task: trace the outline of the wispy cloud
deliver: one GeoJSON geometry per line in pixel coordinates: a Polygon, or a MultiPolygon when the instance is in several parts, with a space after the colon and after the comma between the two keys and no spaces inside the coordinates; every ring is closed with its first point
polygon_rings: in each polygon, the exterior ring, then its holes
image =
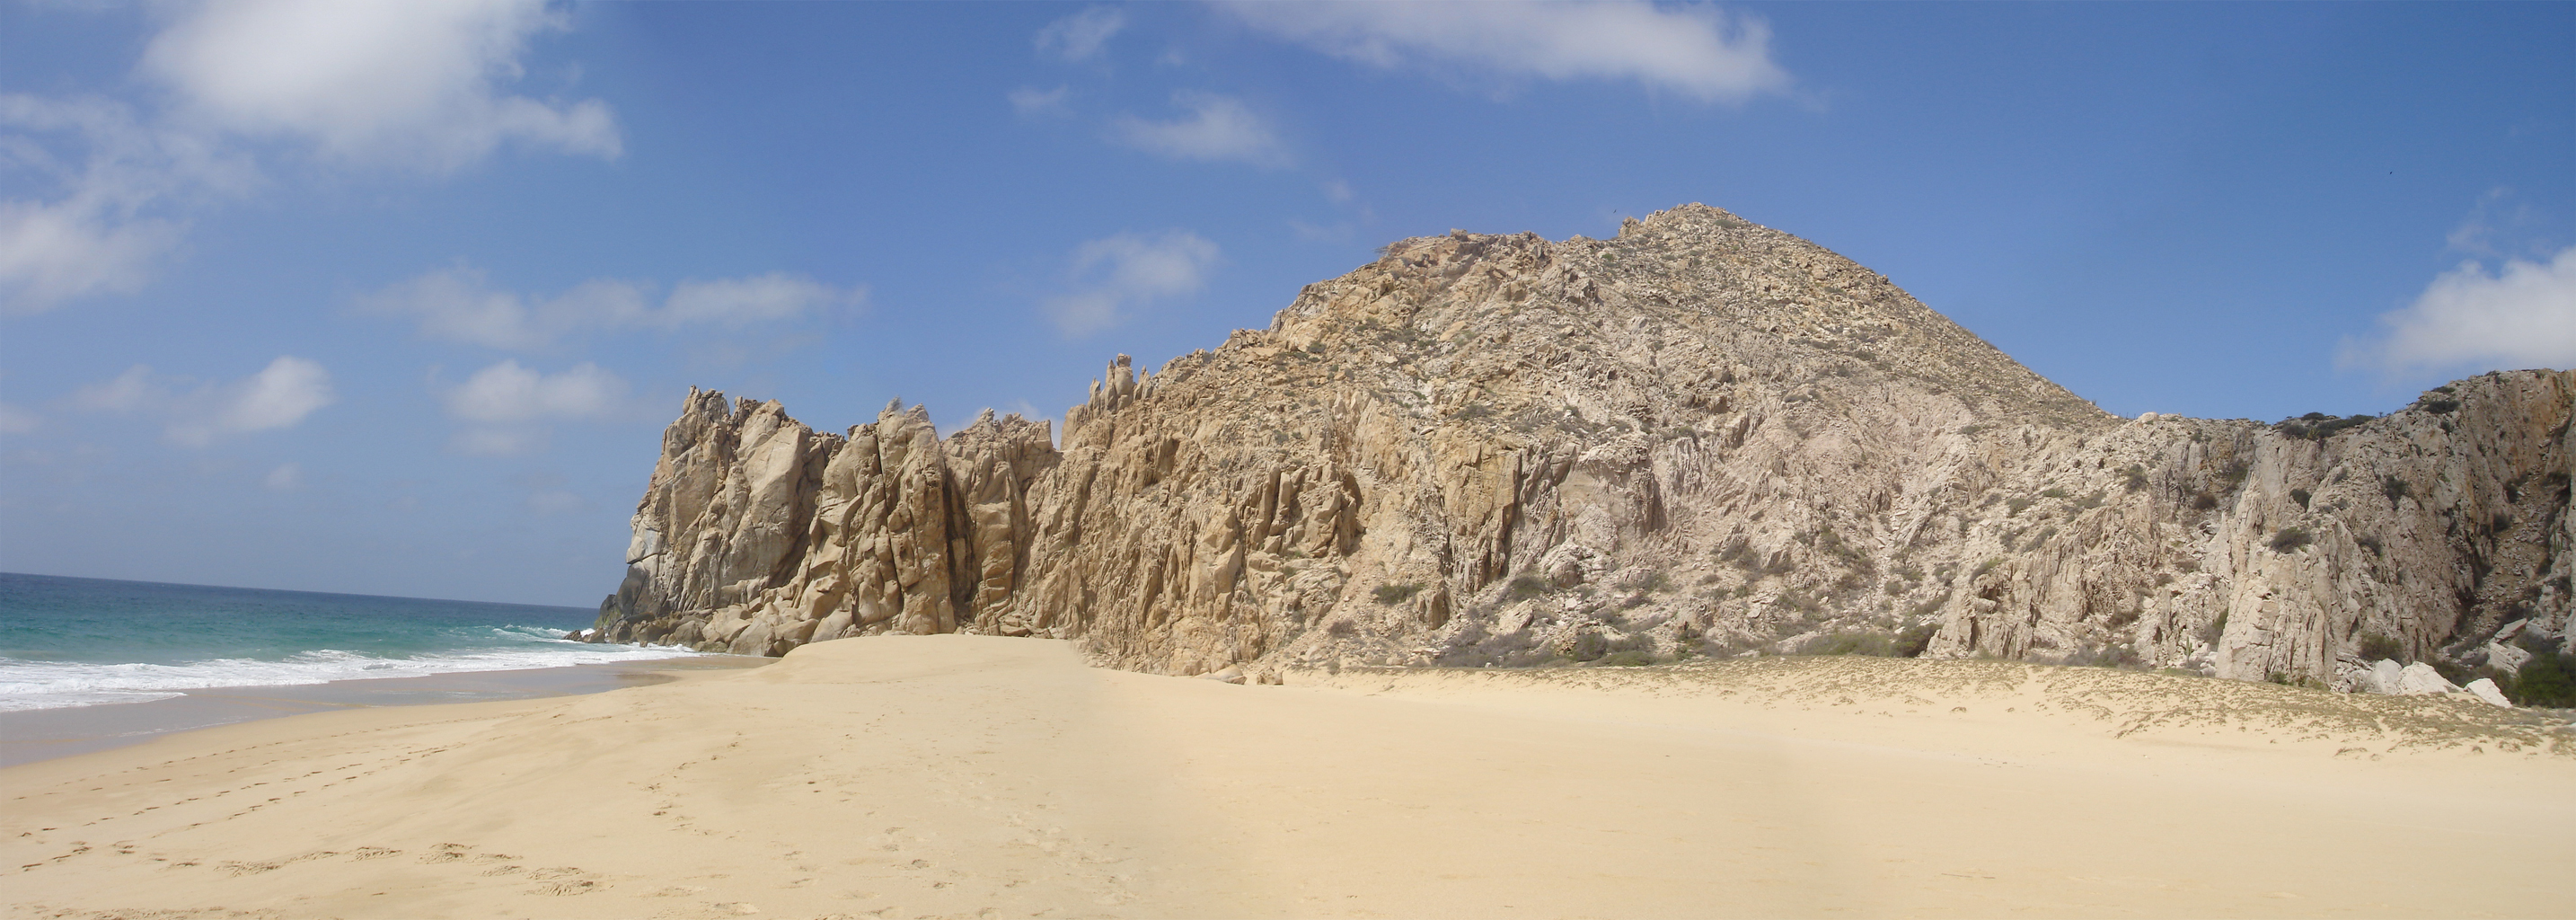
{"type": "Polygon", "coordinates": [[[220,436],[291,428],[316,411],[337,401],[329,371],[314,361],[281,355],[260,371],[235,381],[197,384],[180,393],[191,381],[156,374],[149,366],[136,365],[113,379],[77,390],[69,402],[76,408],[96,411],[158,415],[166,418],[165,436],[177,443],[200,447],[220,436]]]}
{"type": "Polygon", "coordinates": [[[49,189],[51,196],[0,200],[0,313],[30,315],[80,297],[138,291],[185,238],[191,206],[244,194],[258,184],[257,171],[246,157],[220,149],[202,137],[145,122],[123,103],[93,98],[58,100],[23,94],[0,94],[0,175],[17,174],[31,179],[24,187],[49,189]]]}
{"type": "Polygon", "coordinates": [[[303,483],[303,472],[299,463],[287,462],[272,469],[263,479],[263,487],[272,491],[292,491],[301,487],[303,483]]]}
{"type": "Polygon", "coordinates": [[[1069,272],[1076,290],[1045,302],[1046,311],[1065,335],[1080,338],[1130,319],[1137,309],[1155,300],[1196,292],[1204,285],[1206,274],[1222,257],[1217,244],[1185,230],[1171,230],[1152,235],[1125,233],[1084,243],[1072,253],[1069,272]]]}
{"type": "Polygon", "coordinates": [[[597,420],[615,417],[630,407],[628,383],[615,374],[586,362],[552,375],[522,366],[515,360],[504,360],[476,372],[461,384],[440,394],[447,415],[469,424],[451,439],[451,450],[470,455],[493,456],[526,453],[541,447],[548,441],[547,423],[572,420],[597,420]]]}
{"type": "Polygon", "coordinates": [[[1006,95],[1015,112],[1023,117],[1068,117],[1073,113],[1067,102],[1072,92],[1069,85],[1061,85],[1052,90],[1039,90],[1033,87],[1023,87],[1012,90],[1006,95]]]}
{"type": "Polygon", "coordinates": [[[1792,81],[1770,56],[1768,24],[1751,16],[1731,16],[1713,7],[1662,5],[1638,0],[1607,2],[1267,2],[1226,4],[1221,7],[1254,28],[1330,55],[1384,68],[1416,66],[1506,78],[1625,80],[1705,102],[1740,102],[1760,94],[1785,90],[1792,81]]]}
{"type": "Polygon", "coordinates": [[[0,403],[0,434],[21,434],[32,432],[42,424],[42,417],[35,412],[7,403],[0,403]]]}
{"type": "Polygon", "coordinates": [[[682,281],[655,307],[649,283],[614,279],[593,279],[552,298],[535,298],[491,287],[484,272],[463,264],[413,277],[357,299],[360,312],[413,320],[424,336],[506,350],[541,350],[576,332],[636,329],[672,330],[696,323],[736,328],[855,305],[864,300],[865,288],[837,288],[797,275],[779,272],[729,279],[682,281]]]}
{"type": "Polygon", "coordinates": [[[486,423],[513,423],[560,419],[601,418],[615,413],[622,405],[629,386],[618,376],[587,362],[553,375],[522,367],[516,360],[505,360],[478,371],[442,398],[448,414],[461,420],[486,423]]]}
{"type": "Polygon", "coordinates": [[[2409,307],[2381,315],[2384,338],[2370,343],[2347,342],[2339,361],[2346,366],[2372,367],[2391,374],[2430,370],[2467,371],[2526,367],[2576,368],[2576,246],[2569,246],[2543,262],[2509,259],[2495,272],[2472,260],[2437,276],[2409,307]]]}
{"type": "Polygon", "coordinates": [[[1125,27],[1126,19],[1122,12],[1108,7],[1091,7],[1079,13],[1056,20],[1041,29],[1033,39],[1036,49],[1067,62],[1080,62],[1094,58],[1103,51],[1108,40],[1125,27]]]}
{"type": "Polygon", "coordinates": [[[1235,161],[1263,167],[1283,167],[1293,162],[1268,122],[1235,97],[1185,90],[1173,93],[1173,104],[1188,114],[1170,121],[1154,121],[1123,115],[1111,124],[1113,139],[1127,146],[1173,159],[1208,161],[1235,161]]]}

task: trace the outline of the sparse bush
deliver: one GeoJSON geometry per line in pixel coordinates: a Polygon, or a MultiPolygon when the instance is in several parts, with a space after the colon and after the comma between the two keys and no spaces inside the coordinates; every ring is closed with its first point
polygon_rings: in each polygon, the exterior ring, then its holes
{"type": "Polygon", "coordinates": [[[2393,506],[2397,505],[2401,500],[2412,495],[2411,484],[2393,473],[2383,477],[2382,487],[2383,493],[2393,506]]]}
{"type": "Polygon", "coordinates": [[[1455,636],[1435,660],[1438,665],[1446,667],[1528,667],[1544,664],[1558,658],[1555,649],[1541,646],[1534,635],[1525,629],[1502,635],[1493,635],[1480,624],[1471,624],[1455,636]]]}
{"type": "Polygon", "coordinates": [[[1894,657],[1914,658],[1920,656],[1928,647],[1929,643],[1940,630],[1937,623],[1924,623],[1909,628],[1898,634],[1893,643],[1892,652],[1894,657]]]}
{"type": "Polygon", "coordinates": [[[1373,590],[1372,595],[1377,602],[1383,605],[1392,605],[1401,603],[1410,599],[1422,590],[1423,586],[1417,583],[1381,585],[1373,590]]]}
{"type": "Polygon", "coordinates": [[[2376,417],[2364,414],[2338,418],[2324,413],[2312,412],[2302,416],[2276,423],[2275,430],[2286,437],[2313,440],[2323,440],[2344,430],[2372,421],[2376,417]]]}
{"type": "Polygon", "coordinates": [[[1846,541],[1831,527],[1820,529],[1815,539],[1814,546],[1817,551],[1833,556],[1847,565],[1866,571],[1874,571],[1875,564],[1866,553],[1846,541]]]}
{"type": "Polygon", "coordinates": [[[2509,699],[2519,705],[2558,708],[2576,708],[2576,656],[2552,652],[2537,655],[2521,667],[2518,675],[2510,675],[2510,682],[2499,680],[2500,687],[2509,699]]]}
{"type": "Polygon", "coordinates": [[[1655,662],[1652,637],[1641,634],[1612,638],[1596,632],[1587,632],[1578,636],[1566,656],[1578,662],[1625,666],[1651,664],[1655,662]]]}
{"type": "Polygon", "coordinates": [[[1354,622],[1347,620],[1342,620],[1331,623],[1327,630],[1329,635],[1339,638],[1346,638],[1356,635],[1357,627],[1354,622]]]}
{"type": "Polygon", "coordinates": [[[1629,667],[1656,664],[1658,659],[1650,652],[1629,650],[1609,653],[1596,661],[1596,665],[1629,667]]]}
{"type": "Polygon", "coordinates": [[[2035,500],[2030,497],[2016,497],[2007,500],[2008,516],[2016,516],[2034,504],[2035,500]]]}
{"type": "Polygon", "coordinates": [[[2310,508],[2312,495],[2307,489],[2292,489],[2289,494],[2290,498],[2304,509],[2310,508]]]}
{"type": "Polygon", "coordinates": [[[2223,611],[2220,615],[2199,632],[2198,637],[2202,643],[2215,646],[2225,633],[2228,622],[2228,613],[2223,611]]]}
{"type": "Polygon", "coordinates": [[[2293,552],[2310,544],[2314,537],[2304,528],[2294,526],[2278,530],[2271,539],[2269,545],[2273,551],[2281,553],[2293,552]]]}
{"type": "Polygon", "coordinates": [[[1825,609],[1823,604],[1801,591],[1791,590],[1783,593],[1772,601],[1774,606],[1784,609],[1793,610],[1810,617],[1821,614],[1825,609]]]}
{"type": "Polygon", "coordinates": [[[2208,492],[2204,491],[2195,494],[2190,501],[2189,506],[2193,511],[2207,511],[2216,508],[2219,503],[2215,496],[2208,492]]]}
{"type": "Polygon", "coordinates": [[[2102,646],[2081,645],[2064,657],[2061,663],[2072,666],[2086,666],[2138,670],[2143,668],[2143,662],[2134,649],[2126,645],[2114,643],[2102,646]]]}
{"type": "Polygon", "coordinates": [[[1515,600],[1524,600],[1545,594],[1550,586],[1547,580],[1536,575],[1524,574],[1514,578],[1509,582],[1508,589],[1509,596],[1515,600]]]}
{"type": "Polygon", "coordinates": [[[2383,660],[2404,660],[2404,648],[2399,639],[2383,634],[2374,632],[2362,634],[2359,643],[2358,654],[2366,660],[2374,661],[2383,660]]]}
{"type": "Polygon", "coordinates": [[[2422,400],[2419,405],[2428,412],[2436,414],[2446,414],[2456,411],[2460,405],[2458,400],[2446,397],[2433,397],[2422,400]]]}
{"type": "Polygon", "coordinates": [[[2151,483],[2143,467],[2134,464],[2122,470],[2122,484],[2125,491],[2136,492],[2144,489],[2151,483]]]}
{"type": "Polygon", "coordinates": [[[1622,580],[1618,586],[1625,589],[1653,593],[1667,592],[1671,589],[1672,583],[1666,574],[1658,570],[1649,570],[1622,580]]]}
{"type": "Polygon", "coordinates": [[[2240,459],[2230,461],[2221,467],[2218,473],[2218,478],[2231,490],[2242,485],[2250,472],[2250,466],[2244,461],[2240,459]]]}
{"type": "Polygon", "coordinates": [[[1894,639],[1884,633],[1868,632],[1837,632],[1803,642],[1794,654],[1807,655],[1861,655],[1879,657],[1894,657],[1896,645],[1894,639]]]}
{"type": "Polygon", "coordinates": [[[2054,499],[2065,499],[2070,497],[2070,493],[2062,487],[2052,487],[2041,492],[2042,497],[2054,499]]]}

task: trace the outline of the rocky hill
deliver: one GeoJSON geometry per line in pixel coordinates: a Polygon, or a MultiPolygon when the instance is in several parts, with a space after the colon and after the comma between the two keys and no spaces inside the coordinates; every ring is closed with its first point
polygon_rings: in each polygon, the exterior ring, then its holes
{"type": "Polygon", "coordinates": [[[1122,355],[1067,417],[1060,445],[1047,424],[989,414],[943,440],[920,408],[889,404],[874,422],[820,435],[770,404],[694,391],[671,429],[634,522],[629,572],[590,637],[775,655],[804,642],[885,632],[967,632],[1083,638],[1105,664],[1180,675],[1360,663],[1476,665],[1832,649],[2182,667],[2220,676],[2352,682],[2363,654],[2471,665],[2524,653],[2491,641],[2502,628],[2567,643],[2571,568],[2569,425],[2576,374],[2532,370],[2463,379],[2383,418],[2257,421],[2112,416],[2035,374],[1863,267],[1798,238],[1696,204],[1629,221],[1612,240],[1463,234],[1400,241],[1351,274],[1307,287],[1270,325],[1140,374],[1122,355]]]}

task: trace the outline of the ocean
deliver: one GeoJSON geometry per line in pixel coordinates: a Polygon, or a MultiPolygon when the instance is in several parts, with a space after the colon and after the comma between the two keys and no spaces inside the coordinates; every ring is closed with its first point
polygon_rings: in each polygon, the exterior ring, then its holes
{"type": "Polygon", "coordinates": [[[565,632],[590,626],[596,611],[578,608],[218,587],[0,573],[0,712],[71,708],[170,699],[194,689],[321,684],[336,681],[620,663],[699,656],[683,648],[585,644],[561,639],[565,632]]]}

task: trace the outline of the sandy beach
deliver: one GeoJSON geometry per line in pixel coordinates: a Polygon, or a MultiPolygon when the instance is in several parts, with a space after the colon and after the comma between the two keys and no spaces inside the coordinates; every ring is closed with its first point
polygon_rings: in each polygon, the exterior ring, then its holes
{"type": "Polygon", "coordinates": [[[2564,829],[2576,822],[2576,742],[2563,720],[2449,700],[2344,696],[2281,686],[1999,662],[1794,657],[1640,669],[1291,673],[1288,686],[1246,686],[1089,668],[1068,643],[955,635],[842,640],[802,647],[777,664],[585,696],[323,712],[231,725],[0,770],[7,912],[16,917],[743,917],[2571,916],[2564,829]]]}

